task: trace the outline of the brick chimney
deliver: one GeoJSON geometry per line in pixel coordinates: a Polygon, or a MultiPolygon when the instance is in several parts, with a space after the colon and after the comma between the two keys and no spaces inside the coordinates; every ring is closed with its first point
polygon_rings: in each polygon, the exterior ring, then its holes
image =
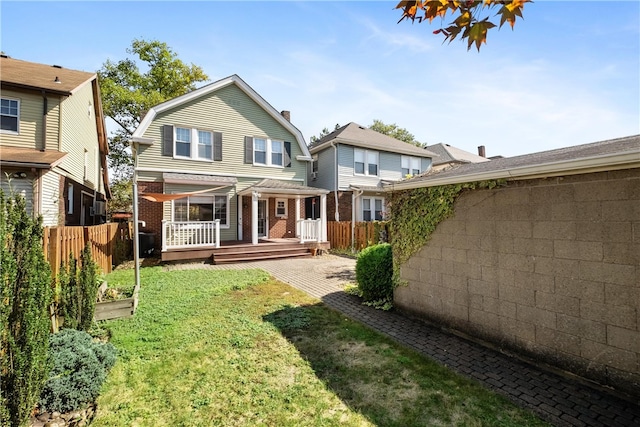
{"type": "Polygon", "coordinates": [[[282,110],[280,114],[288,121],[290,122],[290,111],[286,110],[282,110]]]}
{"type": "Polygon", "coordinates": [[[485,146],[483,145],[479,146],[478,147],[478,155],[482,157],[486,157],[485,146]]]}

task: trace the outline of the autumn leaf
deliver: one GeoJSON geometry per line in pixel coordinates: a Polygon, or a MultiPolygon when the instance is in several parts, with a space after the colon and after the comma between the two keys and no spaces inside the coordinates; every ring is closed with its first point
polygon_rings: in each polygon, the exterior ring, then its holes
{"type": "Polygon", "coordinates": [[[475,42],[478,52],[481,44],[486,42],[487,31],[496,25],[492,23],[486,18],[484,20],[476,23],[472,25],[469,31],[468,36],[468,50],[470,49],[471,45],[475,42]]]}

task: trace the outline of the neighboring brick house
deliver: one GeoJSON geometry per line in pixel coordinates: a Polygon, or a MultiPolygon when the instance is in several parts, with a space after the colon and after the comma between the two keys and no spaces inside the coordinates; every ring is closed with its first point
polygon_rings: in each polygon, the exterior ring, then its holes
{"type": "Polygon", "coordinates": [[[105,221],[105,201],[110,197],[106,159],[108,149],[97,74],[19,60],[0,55],[1,102],[0,155],[0,183],[4,191],[22,194],[26,199],[28,209],[33,213],[42,215],[44,226],[98,224],[105,221]]]}
{"type": "Polygon", "coordinates": [[[342,221],[364,221],[383,220],[385,211],[385,203],[383,183],[398,181],[412,175],[418,175],[430,170],[434,153],[388,136],[354,123],[350,123],[321,138],[308,148],[314,160],[309,170],[309,185],[329,190],[333,193],[328,196],[327,213],[329,220],[342,221]]]}
{"type": "Polygon", "coordinates": [[[395,289],[394,305],[399,309],[540,362],[549,364],[617,389],[640,395],[640,135],[462,166],[395,184],[393,191],[488,180],[505,179],[506,185],[492,189],[465,191],[455,203],[453,216],[439,224],[427,244],[401,267],[401,279],[408,284],[395,289]]]}
{"type": "MultiPolygon", "coordinates": [[[[306,186],[306,170],[311,158],[301,132],[291,123],[289,111],[278,112],[237,75],[232,75],[154,107],[147,113],[131,138],[137,155],[135,168],[139,197],[139,220],[144,221],[146,230],[157,235],[156,246],[161,249],[177,228],[197,230],[217,222],[220,240],[227,242],[243,241],[257,244],[263,239],[296,238],[300,233],[298,221],[304,219],[304,204],[307,197],[318,197],[320,212],[326,204],[326,190],[306,186]]],[[[326,242],[326,222],[323,218],[321,233],[313,238],[326,242]]]]}

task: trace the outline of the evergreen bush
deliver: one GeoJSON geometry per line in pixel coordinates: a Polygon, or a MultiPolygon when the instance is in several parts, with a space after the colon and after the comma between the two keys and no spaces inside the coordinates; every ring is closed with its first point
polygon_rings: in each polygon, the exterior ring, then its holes
{"type": "Polygon", "coordinates": [[[393,265],[391,245],[387,243],[382,243],[367,247],[359,253],[356,263],[356,281],[365,302],[376,303],[375,305],[383,305],[392,301],[394,285],[392,280],[393,276],[393,265]]]}
{"type": "Polygon", "coordinates": [[[116,362],[116,349],[109,343],[104,344],[94,341],[88,333],[72,329],[64,329],[50,337],[50,355],[53,365],[46,383],[40,397],[40,405],[42,409],[49,411],[67,412],[81,408],[96,399],[109,370],[116,362]]]}
{"type": "Polygon", "coordinates": [[[60,269],[59,280],[61,290],[60,313],[64,318],[64,327],[85,331],[90,329],[94,316],[98,285],[98,270],[97,266],[93,260],[89,243],[87,243],[81,255],[80,262],[80,268],[78,268],[78,262],[71,253],[68,263],[60,269]]]}
{"type": "Polygon", "coordinates": [[[6,197],[0,189],[0,392],[0,425],[22,426],[27,423],[30,415],[35,406],[49,371],[48,340],[50,333],[50,306],[52,302],[51,273],[49,265],[44,257],[42,238],[43,234],[42,222],[40,217],[34,219],[27,211],[26,202],[22,196],[6,197]]]}

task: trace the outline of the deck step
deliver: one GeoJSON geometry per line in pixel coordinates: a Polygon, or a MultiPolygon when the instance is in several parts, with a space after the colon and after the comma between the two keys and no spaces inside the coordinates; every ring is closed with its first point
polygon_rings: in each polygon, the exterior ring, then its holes
{"type": "Polygon", "coordinates": [[[222,255],[218,254],[214,254],[212,258],[214,264],[245,262],[261,260],[297,257],[311,257],[311,252],[307,249],[299,250],[295,252],[291,251],[269,252],[259,252],[239,254],[234,254],[231,256],[226,256],[227,254],[222,255]]]}

